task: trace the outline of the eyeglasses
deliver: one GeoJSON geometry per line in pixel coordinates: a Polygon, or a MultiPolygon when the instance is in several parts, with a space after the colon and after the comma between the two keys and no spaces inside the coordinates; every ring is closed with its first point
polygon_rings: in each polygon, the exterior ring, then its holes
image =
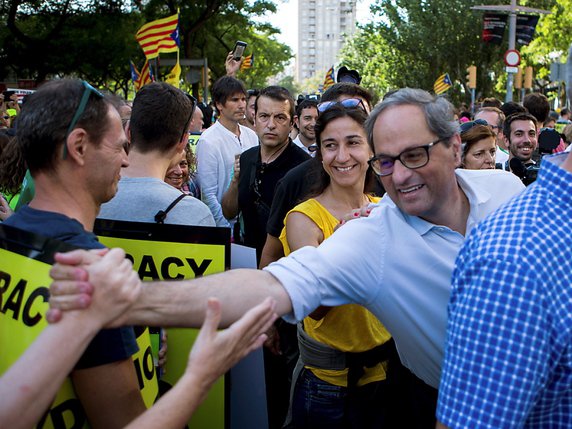
{"type": "Polygon", "coordinates": [[[363,102],[360,98],[351,98],[340,101],[328,101],[319,103],[317,107],[319,112],[322,113],[333,107],[333,106],[340,105],[346,108],[355,108],[359,107],[363,109],[363,110],[367,112],[366,107],[363,102]]]}
{"type": "Polygon", "coordinates": [[[448,139],[449,138],[443,138],[427,144],[408,149],[402,152],[398,155],[394,157],[381,154],[372,157],[368,162],[371,167],[376,174],[381,177],[391,175],[393,172],[395,161],[398,160],[408,169],[417,169],[423,167],[428,164],[430,158],[429,155],[429,149],[435,145],[448,139]]]}
{"type": "Polygon", "coordinates": [[[474,126],[479,125],[489,126],[488,122],[485,120],[481,119],[477,119],[473,121],[466,122],[460,125],[459,130],[460,133],[464,133],[468,131],[474,127],[474,126]]]}
{"type": "MultiPolygon", "coordinates": [[[[90,95],[94,94],[93,95],[100,99],[104,98],[103,94],[88,83],[86,81],[82,81],[82,83],[84,90],[78,106],[66,132],[66,140],[76,126],[79,120],[83,114],[89,100],[90,95]]],[[[63,159],[67,159],[67,146],[64,142],[63,159]]]]}
{"type": "Polygon", "coordinates": [[[188,131],[189,125],[191,121],[197,104],[197,100],[191,95],[185,92],[183,92],[191,102],[192,106],[187,121],[186,121],[181,135],[178,141],[182,141],[188,135],[188,131]]]}

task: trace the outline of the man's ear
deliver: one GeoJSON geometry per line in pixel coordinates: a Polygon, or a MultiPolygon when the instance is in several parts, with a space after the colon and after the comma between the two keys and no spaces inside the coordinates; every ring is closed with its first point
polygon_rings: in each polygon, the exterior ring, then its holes
{"type": "Polygon", "coordinates": [[[461,164],[461,139],[459,134],[457,132],[451,139],[451,144],[453,148],[453,152],[455,160],[455,165],[458,166],[461,164]]]}
{"type": "Polygon", "coordinates": [[[129,142],[131,142],[131,122],[130,120],[126,123],[124,131],[129,142]]]}
{"type": "Polygon", "coordinates": [[[300,128],[299,125],[299,117],[296,115],[295,114],[293,123],[298,129],[300,128]]]}
{"type": "Polygon", "coordinates": [[[65,142],[67,151],[67,158],[72,159],[80,165],[84,165],[85,161],[86,151],[89,139],[86,131],[82,128],[75,128],[67,137],[65,142]]]}

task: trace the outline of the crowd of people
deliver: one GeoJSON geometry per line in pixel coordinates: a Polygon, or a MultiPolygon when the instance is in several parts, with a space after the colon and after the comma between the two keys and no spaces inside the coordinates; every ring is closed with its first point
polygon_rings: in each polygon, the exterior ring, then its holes
{"type": "Polygon", "coordinates": [[[572,134],[568,109],[552,119],[549,101],[543,94],[529,93],[521,104],[485,98],[473,114],[423,90],[407,88],[390,91],[373,107],[374,95],[360,85],[359,72],[347,70],[320,97],[295,97],[279,85],[248,90],[236,76],[240,63],[230,53],[226,60],[227,74],[214,82],[211,91],[217,117],[212,126],[195,98],[163,82],[146,84],[131,102],[100,92],[84,81],[65,79],[48,82],[30,95],[0,138],[0,216],[4,225],[60,240],[83,249],[57,255],[51,274],[49,325],[1,379],[0,419],[10,427],[31,427],[39,420],[68,374],[92,427],[183,427],[216,379],[246,354],[263,344],[269,428],[571,427],[572,421],[572,313],[571,276],[564,263],[572,257],[572,238],[564,229],[571,210],[572,161],[567,152],[572,134]],[[191,280],[141,282],[121,249],[106,250],[93,233],[95,218],[140,222],[230,228],[233,241],[256,249],[258,269],[239,269],[191,280]],[[149,410],[145,409],[130,356],[136,351],[133,326],[202,327],[182,379],[149,410]],[[37,367],[29,364],[37,354],[53,354],[37,367]],[[196,148],[189,144],[189,135],[201,133],[196,148]]]}

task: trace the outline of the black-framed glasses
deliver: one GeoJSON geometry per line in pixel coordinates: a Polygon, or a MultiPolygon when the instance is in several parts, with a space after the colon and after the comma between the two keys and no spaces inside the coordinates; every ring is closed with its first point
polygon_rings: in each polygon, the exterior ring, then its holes
{"type": "Polygon", "coordinates": [[[189,94],[185,92],[183,92],[191,102],[192,106],[191,110],[183,129],[180,139],[177,141],[181,141],[187,136],[188,132],[189,125],[192,119],[195,110],[197,105],[197,101],[196,98],[189,94]]]}
{"type": "Polygon", "coordinates": [[[479,125],[489,126],[488,122],[486,120],[482,119],[474,119],[476,120],[466,122],[461,124],[459,128],[459,133],[464,133],[468,131],[474,127],[474,126],[479,125]]]}
{"type": "Polygon", "coordinates": [[[322,113],[333,107],[333,106],[340,105],[346,108],[361,108],[367,112],[367,109],[363,102],[360,98],[350,98],[340,101],[328,101],[322,102],[317,105],[319,113],[322,113]]]}
{"type": "MultiPolygon", "coordinates": [[[[91,85],[85,81],[81,81],[84,88],[84,91],[81,98],[77,108],[68,127],[66,134],[66,140],[76,126],[79,120],[85,111],[89,99],[92,94],[100,99],[104,98],[103,94],[91,85]]],[[[63,159],[66,159],[67,155],[67,145],[64,141],[63,159]]]]}
{"type": "Polygon", "coordinates": [[[369,160],[368,163],[376,174],[381,177],[391,175],[393,172],[395,161],[399,160],[407,169],[417,169],[423,167],[428,164],[430,158],[429,155],[429,149],[441,142],[449,139],[447,138],[442,138],[425,145],[419,146],[405,150],[398,155],[394,157],[382,154],[376,155],[369,160]]]}

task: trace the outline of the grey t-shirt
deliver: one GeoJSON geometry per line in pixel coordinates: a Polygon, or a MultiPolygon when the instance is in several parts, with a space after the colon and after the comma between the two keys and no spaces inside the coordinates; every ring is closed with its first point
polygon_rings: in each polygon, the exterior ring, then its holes
{"type": "MultiPolygon", "coordinates": [[[[155,223],[155,215],[161,210],[166,210],[169,205],[181,195],[181,191],[159,179],[148,177],[144,178],[121,178],[118,187],[118,192],[112,200],[102,205],[98,218],[127,221],[155,223]]],[[[186,196],[175,205],[167,214],[164,223],[169,224],[204,226],[215,226],[214,218],[206,205],[192,196],[186,196]]]]}

